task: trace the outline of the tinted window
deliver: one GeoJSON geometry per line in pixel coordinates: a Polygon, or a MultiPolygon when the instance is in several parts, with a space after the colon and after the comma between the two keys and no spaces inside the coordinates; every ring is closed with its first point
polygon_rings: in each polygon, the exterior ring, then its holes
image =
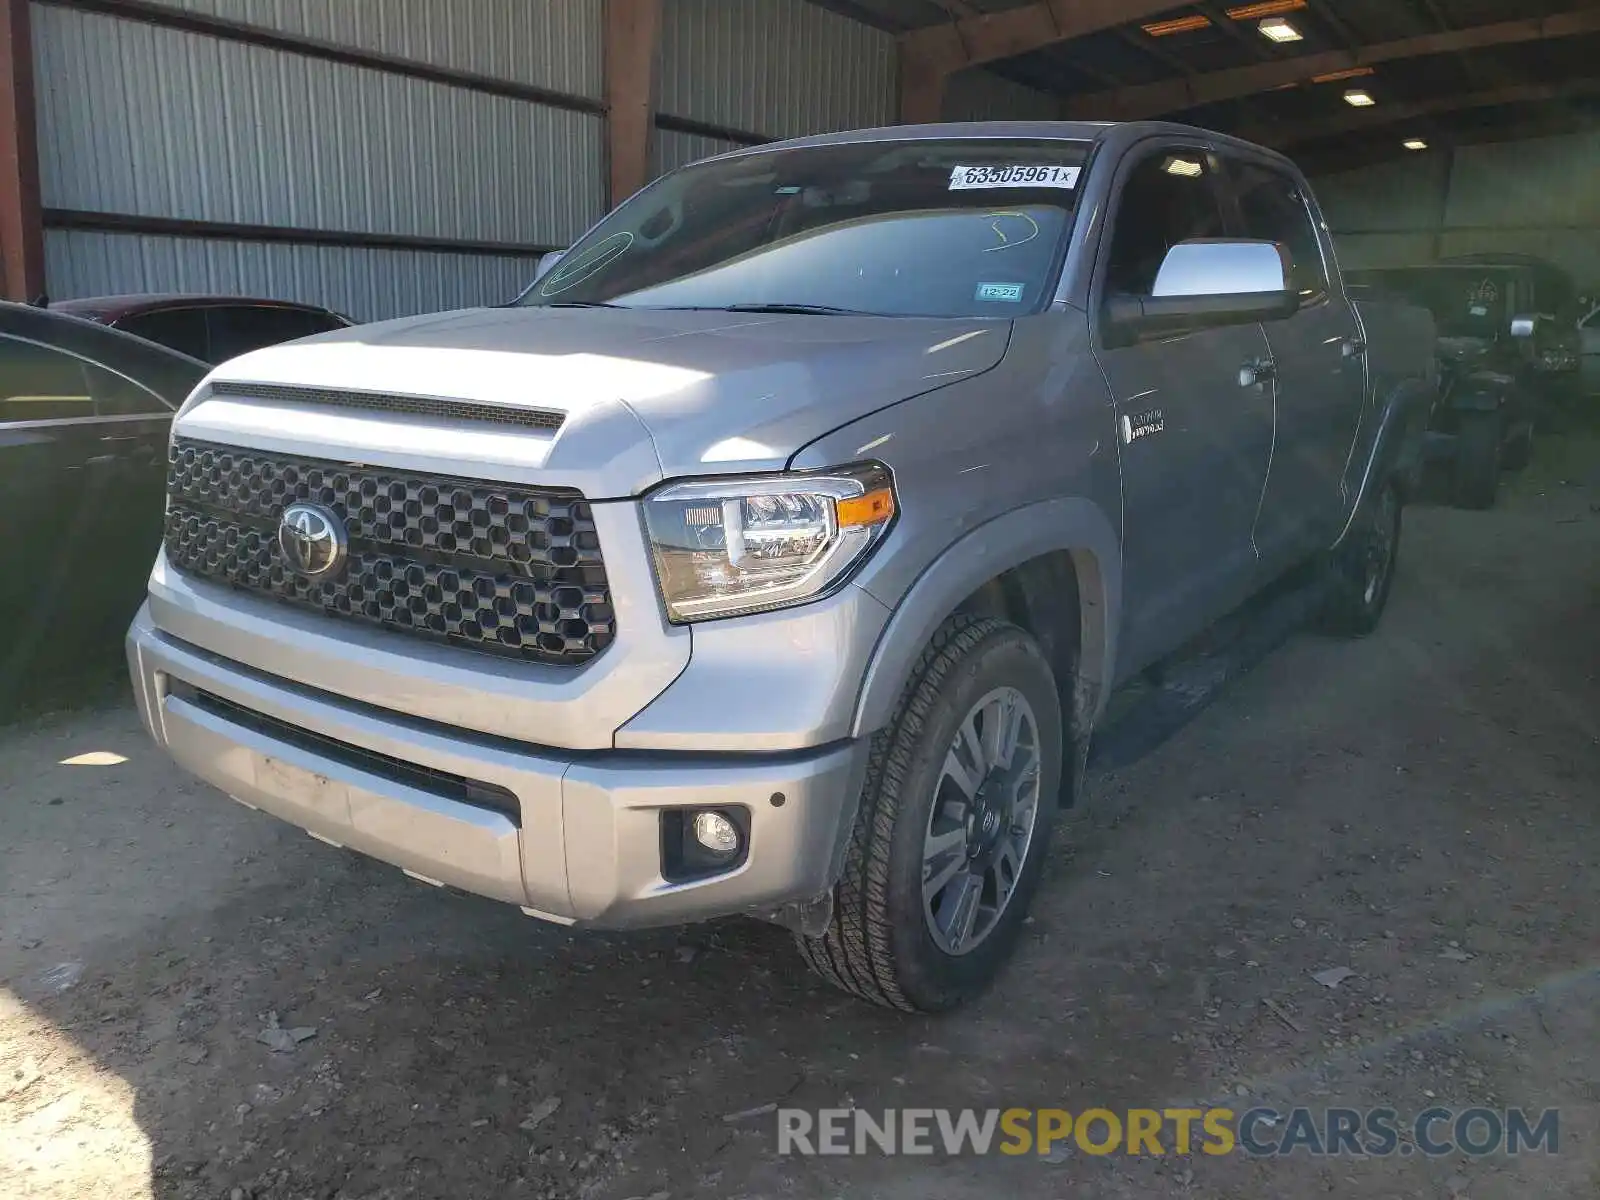
{"type": "Polygon", "coordinates": [[[309,311],[300,313],[305,322],[304,335],[309,335],[327,332],[347,327],[345,321],[330,312],[309,311]]]}
{"type": "Polygon", "coordinates": [[[1291,258],[1293,287],[1305,297],[1327,292],[1328,281],[1316,229],[1308,206],[1296,182],[1284,174],[1250,163],[1231,163],[1242,221],[1242,237],[1277,242],[1287,248],[1291,258]]]}
{"type": "Polygon", "coordinates": [[[298,309],[263,306],[239,305],[213,307],[206,312],[210,333],[210,362],[219,363],[257,349],[306,336],[313,331],[306,313],[298,309]]]}
{"type": "Polygon", "coordinates": [[[58,350],[6,337],[0,337],[0,421],[10,422],[80,418],[95,415],[92,396],[81,360],[58,350]]]}
{"type": "Polygon", "coordinates": [[[1013,316],[1038,308],[1049,296],[1074,205],[1086,146],[1071,141],[973,140],[874,141],[773,151],[698,164],[670,174],[625,203],[578,244],[520,300],[525,304],[611,304],[627,307],[719,309],[768,305],[799,305],[896,316],[1013,316]]]}
{"type": "Polygon", "coordinates": [[[172,409],[152,392],[109,370],[85,363],[84,369],[93,399],[96,416],[110,416],[170,415],[172,409]]]}
{"type": "Polygon", "coordinates": [[[137,314],[116,322],[117,328],[203,361],[207,361],[207,335],[204,314],[199,308],[182,308],[137,314]]]}
{"type": "Polygon", "coordinates": [[[1107,291],[1118,294],[1151,296],[1154,284],[1169,248],[1185,240],[1221,237],[1225,233],[1223,217],[1215,186],[1213,161],[1199,151],[1173,150],[1160,152],[1139,162],[1127,178],[1117,202],[1107,274],[1107,291]]]}

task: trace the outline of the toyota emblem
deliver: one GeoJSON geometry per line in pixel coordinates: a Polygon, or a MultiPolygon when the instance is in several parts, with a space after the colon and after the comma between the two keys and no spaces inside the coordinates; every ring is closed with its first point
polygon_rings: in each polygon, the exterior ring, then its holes
{"type": "Polygon", "coordinates": [[[332,511],[318,505],[296,502],[284,510],[279,523],[278,541],[286,563],[294,572],[308,579],[321,578],[334,572],[343,565],[347,550],[347,538],[342,522],[332,511]]]}

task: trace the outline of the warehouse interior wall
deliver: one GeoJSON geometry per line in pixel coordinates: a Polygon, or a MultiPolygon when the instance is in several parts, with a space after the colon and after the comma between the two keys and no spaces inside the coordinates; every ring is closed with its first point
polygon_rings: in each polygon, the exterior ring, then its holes
{"type": "Polygon", "coordinates": [[[1313,184],[1337,243],[1342,264],[1348,268],[1419,264],[1458,254],[1499,251],[1537,255],[1566,267],[1581,291],[1600,292],[1600,134],[1590,133],[1457,147],[1454,151],[1426,152],[1355,171],[1314,179],[1313,184]]]}
{"type": "Polygon", "coordinates": [[[600,0],[166,0],[127,11],[90,11],[65,0],[34,0],[32,23],[46,281],[52,298],[131,291],[198,291],[260,295],[326,304],[361,320],[509,300],[531,277],[539,252],[568,244],[602,213],[605,189],[600,0]],[[245,23],[249,39],[211,31],[206,18],[245,23]],[[352,51],[357,61],[299,48],[300,40],[352,51]],[[201,24],[148,18],[152,7],[201,24]]]}

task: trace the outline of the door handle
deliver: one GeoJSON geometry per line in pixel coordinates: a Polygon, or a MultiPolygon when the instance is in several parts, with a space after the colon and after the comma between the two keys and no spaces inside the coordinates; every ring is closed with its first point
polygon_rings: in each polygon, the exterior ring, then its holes
{"type": "Polygon", "coordinates": [[[1365,355],[1368,347],[1365,340],[1358,338],[1351,338],[1344,341],[1342,347],[1343,356],[1348,359],[1361,357],[1365,355]]]}
{"type": "Polygon", "coordinates": [[[1247,362],[1240,367],[1238,375],[1239,386],[1243,388],[1251,387],[1276,378],[1276,363],[1271,357],[1247,362]]]}

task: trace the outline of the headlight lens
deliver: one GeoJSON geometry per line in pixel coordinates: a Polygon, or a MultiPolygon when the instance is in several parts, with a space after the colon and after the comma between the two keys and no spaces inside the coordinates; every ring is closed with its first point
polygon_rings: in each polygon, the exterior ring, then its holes
{"type": "Polygon", "coordinates": [[[890,476],[885,467],[874,464],[815,475],[740,477],[672,485],[646,498],[644,509],[659,584],[671,621],[678,624],[769,610],[805,602],[828,591],[879,542],[897,511],[890,476]]]}

